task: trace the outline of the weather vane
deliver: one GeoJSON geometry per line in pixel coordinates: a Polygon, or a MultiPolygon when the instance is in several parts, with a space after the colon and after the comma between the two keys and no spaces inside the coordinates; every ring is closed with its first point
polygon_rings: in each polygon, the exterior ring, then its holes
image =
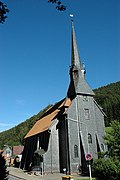
{"type": "Polygon", "coordinates": [[[72,13],[71,15],[70,13],[71,21],[73,21],[73,19],[74,15],[72,13]]]}

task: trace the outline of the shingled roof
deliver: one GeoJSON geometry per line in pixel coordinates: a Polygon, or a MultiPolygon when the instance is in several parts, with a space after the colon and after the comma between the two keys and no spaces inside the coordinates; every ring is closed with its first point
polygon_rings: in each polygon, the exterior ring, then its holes
{"type": "Polygon", "coordinates": [[[20,146],[13,146],[13,155],[20,155],[22,153],[24,146],[18,145],[20,146]]]}
{"type": "Polygon", "coordinates": [[[58,113],[60,112],[62,107],[68,108],[71,104],[71,100],[69,99],[64,99],[60,101],[50,108],[43,116],[40,120],[38,120],[32,128],[24,138],[25,138],[25,139],[40,133],[45,131],[49,129],[52,125],[54,121],[57,117],[58,113]]]}

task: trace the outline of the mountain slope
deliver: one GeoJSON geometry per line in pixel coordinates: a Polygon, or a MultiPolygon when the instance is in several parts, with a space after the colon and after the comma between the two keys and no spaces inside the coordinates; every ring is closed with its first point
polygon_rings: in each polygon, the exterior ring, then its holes
{"type": "Polygon", "coordinates": [[[23,141],[24,137],[27,133],[32,127],[36,122],[37,121],[41,118],[46,111],[51,105],[49,105],[41,111],[36,115],[33,116],[25,121],[14,127],[8,130],[4,131],[0,133],[0,149],[4,146],[2,145],[7,145],[12,147],[14,145],[19,145],[23,144],[23,141]]]}
{"type": "Polygon", "coordinates": [[[94,91],[96,95],[95,94],[95,99],[98,103],[103,109],[104,113],[105,112],[107,116],[107,118],[105,118],[105,122],[106,126],[110,126],[109,125],[112,120],[116,120],[120,121],[120,80],[119,82],[113,83],[94,90],[94,91]]]}

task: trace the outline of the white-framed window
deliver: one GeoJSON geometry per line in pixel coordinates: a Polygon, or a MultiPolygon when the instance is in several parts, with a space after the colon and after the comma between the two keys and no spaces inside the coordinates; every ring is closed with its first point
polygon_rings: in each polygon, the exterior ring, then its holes
{"type": "Polygon", "coordinates": [[[89,132],[88,134],[88,143],[91,144],[92,144],[92,136],[89,132]]]}
{"type": "Polygon", "coordinates": [[[10,154],[10,150],[6,150],[6,154],[10,154]]]}
{"type": "Polygon", "coordinates": [[[86,120],[89,120],[90,118],[90,114],[89,109],[84,109],[84,115],[86,120]]]}
{"type": "Polygon", "coordinates": [[[76,144],[74,147],[74,157],[77,158],[78,156],[78,146],[76,144]]]}
{"type": "Polygon", "coordinates": [[[101,144],[101,147],[104,152],[104,144],[101,144]]]}

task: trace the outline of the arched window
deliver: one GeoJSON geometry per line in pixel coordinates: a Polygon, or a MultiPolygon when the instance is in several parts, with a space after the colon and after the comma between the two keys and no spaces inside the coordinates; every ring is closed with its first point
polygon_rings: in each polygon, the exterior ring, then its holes
{"type": "Polygon", "coordinates": [[[85,120],[89,120],[90,118],[90,114],[89,109],[84,109],[84,112],[85,120]]]}
{"type": "Polygon", "coordinates": [[[104,144],[101,144],[101,147],[104,152],[104,144]]]}
{"type": "Polygon", "coordinates": [[[76,144],[74,147],[74,157],[77,158],[78,156],[78,146],[76,144]]]}
{"type": "Polygon", "coordinates": [[[76,69],[72,72],[74,72],[74,78],[78,78],[78,70],[76,69]]]}
{"type": "Polygon", "coordinates": [[[88,134],[88,143],[91,144],[92,144],[92,136],[89,132],[88,134]]]}

